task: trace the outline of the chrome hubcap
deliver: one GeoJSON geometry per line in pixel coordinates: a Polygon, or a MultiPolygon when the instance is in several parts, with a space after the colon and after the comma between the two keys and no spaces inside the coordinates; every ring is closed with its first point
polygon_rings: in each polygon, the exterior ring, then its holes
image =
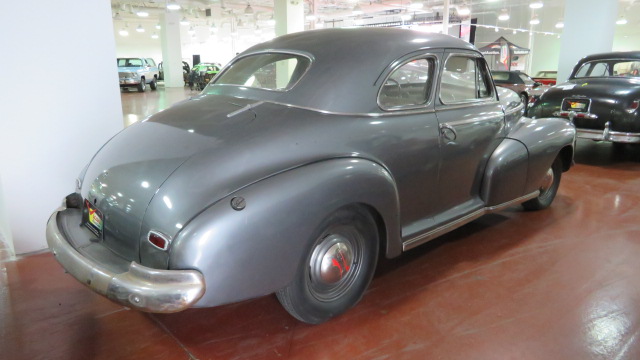
{"type": "Polygon", "coordinates": [[[319,276],[320,280],[327,284],[334,284],[338,282],[346,276],[351,268],[353,260],[353,252],[347,244],[342,242],[338,242],[330,247],[326,253],[322,257],[319,276]]]}
{"type": "Polygon", "coordinates": [[[545,175],[540,186],[540,191],[541,195],[545,193],[550,189],[553,184],[554,180],[554,174],[552,169],[550,168],[545,175]]]}
{"type": "Polygon", "coordinates": [[[362,252],[360,245],[361,238],[353,237],[347,232],[343,233],[337,233],[328,235],[318,241],[311,255],[309,262],[309,289],[313,296],[322,301],[330,301],[340,296],[350,288],[360,269],[359,265],[362,252]]]}

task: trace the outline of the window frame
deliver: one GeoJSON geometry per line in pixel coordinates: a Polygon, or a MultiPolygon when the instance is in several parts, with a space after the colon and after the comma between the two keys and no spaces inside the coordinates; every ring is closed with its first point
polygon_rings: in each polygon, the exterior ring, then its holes
{"type": "Polygon", "coordinates": [[[437,71],[439,68],[439,57],[431,53],[422,53],[422,54],[410,57],[402,61],[395,60],[396,64],[390,67],[391,69],[384,78],[377,92],[376,99],[376,103],[381,110],[389,112],[422,109],[426,109],[432,105],[434,97],[434,80],[438,76],[437,71]],[[428,91],[425,103],[414,105],[404,105],[389,107],[384,106],[380,102],[380,96],[385,85],[388,79],[399,69],[410,62],[423,59],[432,61],[432,66],[431,68],[427,86],[425,87],[428,91]]]}
{"type": "Polygon", "coordinates": [[[237,57],[230,63],[222,68],[212,79],[207,86],[227,86],[265,91],[280,93],[284,93],[289,91],[295,87],[306,75],[314,64],[314,57],[306,52],[296,51],[268,50],[263,50],[242,55],[237,57]],[[261,88],[235,84],[216,84],[215,81],[222,76],[233,67],[236,63],[245,58],[260,55],[267,55],[270,54],[281,54],[305,57],[309,60],[309,64],[305,70],[295,82],[285,89],[275,89],[261,88]]]}
{"type": "Polygon", "coordinates": [[[451,52],[446,55],[445,59],[443,62],[438,81],[437,88],[438,98],[440,105],[449,106],[472,105],[488,103],[497,101],[496,91],[494,83],[489,71],[486,61],[482,55],[477,53],[457,52],[451,52]],[[443,101],[441,96],[442,94],[442,76],[444,75],[446,63],[450,58],[456,56],[461,56],[473,59],[475,64],[475,69],[480,70],[485,81],[488,85],[491,92],[489,96],[481,98],[478,97],[478,84],[476,83],[478,76],[474,76],[476,98],[450,102],[443,101]]]}

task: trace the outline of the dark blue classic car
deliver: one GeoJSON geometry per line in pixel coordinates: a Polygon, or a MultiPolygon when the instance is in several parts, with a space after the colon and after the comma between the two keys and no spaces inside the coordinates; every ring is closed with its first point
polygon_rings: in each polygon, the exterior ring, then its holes
{"type": "Polygon", "coordinates": [[[555,86],[542,95],[534,107],[529,110],[529,115],[535,118],[555,116],[569,119],[577,126],[577,137],[599,141],[608,141],[616,143],[640,143],[640,52],[613,52],[588,56],[580,60],[574,68],[568,81],[555,86]]]}
{"type": "Polygon", "coordinates": [[[58,260],[69,273],[95,291],[126,306],[148,312],[175,312],[191,307],[209,307],[273,293],[293,316],[307,323],[320,323],[347,310],[360,300],[372,279],[379,255],[394,257],[482,216],[518,204],[533,210],[549,207],[557,193],[562,173],[571,167],[576,128],[564,119],[533,120],[522,116],[524,105],[514,91],[496,88],[483,56],[471,44],[449,36],[397,29],[331,29],[290,34],[253,47],[240,54],[213,79],[200,95],[160,112],[122,131],[102,147],[79,177],[77,189],[51,217],[47,226],[47,241],[58,260]]]}

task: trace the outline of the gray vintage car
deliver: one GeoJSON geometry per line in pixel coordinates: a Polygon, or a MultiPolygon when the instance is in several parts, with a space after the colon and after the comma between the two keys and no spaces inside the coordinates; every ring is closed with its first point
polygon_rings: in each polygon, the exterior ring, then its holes
{"type": "Polygon", "coordinates": [[[320,323],[345,311],[359,301],[372,278],[379,254],[391,258],[484,215],[521,203],[528,209],[542,209],[552,204],[562,173],[572,166],[575,128],[565,119],[532,120],[522,116],[523,106],[518,95],[507,89],[496,90],[483,56],[471,44],[448,36],[397,29],[370,28],[309,31],[283,36],[246,50],[225,67],[198,96],[160,112],[122,131],[101,148],[78,178],[77,186],[47,223],[47,240],[54,254],[68,272],[91,289],[130,308],[151,312],[176,312],[191,307],[210,307],[273,293],[293,316],[306,323],[320,323]]]}

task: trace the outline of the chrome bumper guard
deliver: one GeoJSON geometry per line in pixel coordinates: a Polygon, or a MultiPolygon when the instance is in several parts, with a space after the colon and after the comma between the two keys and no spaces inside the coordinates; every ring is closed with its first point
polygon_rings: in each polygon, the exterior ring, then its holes
{"type": "Polygon", "coordinates": [[[58,226],[58,215],[67,208],[61,207],[52,214],[47,224],[46,233],[47,242],[56,259],[65,269],[69,273],[82,283],[98,293],[125,306],[146,312],[161,313],[170,313],[184,310],[192,306],[204,295],[205,289],[204,276],[197,270],[161,270],[149,268],[133,262],[129,264],[128,271],[119,273],[86,257],[72,246],[58,226]]]}
{"type": "MultiPolygon", "coordinates": [[[[586,129],[582,128],[576,128],[576,134],[578,138],[588,139],[596,141],[605,141],[621,143],[640,143],[640,133],[636,133],[612,131],[610,130],[611,122],[607,121],[603,130],[586,129]]],[[[555,111],[552,116],[568,118],[572,123],[575,118],[597,119],[599,117],[595,114],[587,113],[579,113],[572,111],[555,111]]]]}

